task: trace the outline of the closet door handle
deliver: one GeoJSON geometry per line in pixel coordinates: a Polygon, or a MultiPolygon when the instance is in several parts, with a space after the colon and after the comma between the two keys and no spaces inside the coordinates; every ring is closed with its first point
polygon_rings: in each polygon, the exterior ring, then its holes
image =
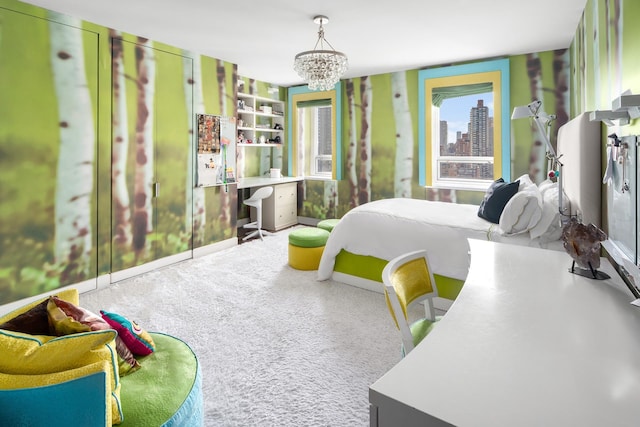
{"type": "Polygon", "coordinates": [[[159,184],[160,183],[156,182],[154,183],[152,189],[153,187],[152,193],[153,191],[153,196],[154,198],[158,198],[159,196],[159,184]]]}

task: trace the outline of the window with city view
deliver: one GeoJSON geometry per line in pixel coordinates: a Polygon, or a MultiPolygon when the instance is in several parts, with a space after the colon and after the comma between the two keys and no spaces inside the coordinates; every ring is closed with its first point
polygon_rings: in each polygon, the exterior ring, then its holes
{"type": "Polygon", "coordinates": [[[419,71],[419,93],[421,100],[419,135],[424,162],[419,165],[420,183],[428,187],[481,191],[485,191],[497,177],[510,178],[509,67],[508,58],[489,61],[427,69],[419,71]]]}
{"type": "MultiPolygon", "coordinates": [[[[433,141],[439,141],[439,145],[434,144],[434,166],[437,170],[437,181],[481,180],[492,181],[494,176],[494,164],[493,92],[490,83],[482,88],[477,88],[482,92],[469,95],[451,96],[451,94],[473,91],[472,85],[453,88],[442,88],[442,92],[450,95],[441,97],[434,102],[432,119],[434,135],[433,141]]],[[[439,95],[434,92],[434,98],[439,95]]]]}

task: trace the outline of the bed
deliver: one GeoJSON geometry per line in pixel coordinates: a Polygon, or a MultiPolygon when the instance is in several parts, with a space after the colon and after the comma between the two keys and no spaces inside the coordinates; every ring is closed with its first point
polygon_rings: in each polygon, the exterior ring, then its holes
{"type": "MultiPolygon", "coordinates": [[[[518,178],[520,182],[516,193],[504,207],[499,224],[478,217],[479,206],[402,198],[385,199],[370,202],[350,210],[333,229],[326,244],[318,270],[318,280],[330,279],[382,293],[381,272],[389,259],[412,250],[427,249],[432,270],[444,301],[440,298],[439,307],[446,309],[462,287],[469,268],[468,239],[473,238],[562,251],[560,216],[558,212],[558,184],[547,180],[539,184],[533,183],[526,174],[518,178]]],[[[589,121],[588,112],[578,116],[560,128],[558,134],[558,154],[562,163],[564,206],[584,222],[600,226],[601,160],[601,138],[600,123],[589,121]]]]}

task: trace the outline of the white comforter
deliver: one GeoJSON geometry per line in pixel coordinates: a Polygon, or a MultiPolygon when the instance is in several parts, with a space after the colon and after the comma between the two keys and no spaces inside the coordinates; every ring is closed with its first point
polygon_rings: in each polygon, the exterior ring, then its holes
{"type": "Polygon", "coordinates": [[[466,279],[469,265],[469,255],[468,238],[496,241],[528,246],[541,247],[562,250],[560,241],[545,243],[538,239],[531,239],[529,233],[512,236],[504,236],[498,226],[477,216],[478,206],[402,198],[394,198],[375,201],[357,207],[348,212],[335,227],[330,235],[322,256],[318,271],[318,280],[325,280],[331,278],[337,254],[343,249],[354,254],[372,256],[387,260],[413,250],[427,249],[431,268],[434,273],[462,280],[466,279]]]}

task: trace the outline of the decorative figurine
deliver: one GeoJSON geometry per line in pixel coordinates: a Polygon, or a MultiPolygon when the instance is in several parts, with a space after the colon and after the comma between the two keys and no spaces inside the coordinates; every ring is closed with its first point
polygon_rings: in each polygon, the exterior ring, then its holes
{"type": "Polygon", "coordinates": [[[600,266],[600,255],[601,241],[607,240],[607,235],[600,229],[593,224],[586,225],[578,222],[576,218],[572,217],[564,227],[562,233],[563,246],[565,250],[574,260],[569,272],[596,279],[606,279],[610,277],[606,274],[597,270],[600,266]],[[578,263],[578,268],[574,265],[578,263]]]}

